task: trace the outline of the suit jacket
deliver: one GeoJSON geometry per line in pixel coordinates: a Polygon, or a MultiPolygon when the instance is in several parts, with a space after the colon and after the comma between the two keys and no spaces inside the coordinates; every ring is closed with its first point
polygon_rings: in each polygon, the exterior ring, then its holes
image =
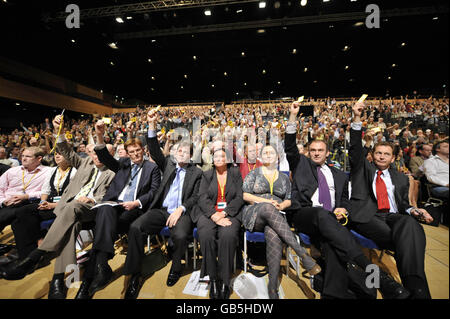
{"type": "MultiPolygon", "coordinates": [[[[83,186],[89,182],[94,163],[90,157],[82,158],[72,150],[74,149],[68,145],[67,141],[57,143],[57,150],[69,163],[73,167],[77,169],[75,176],[73,177],[64,191],[54,211],[56,215],[64,208],[65,204],[72,201],[79,192],[83,186]]],[[[103,166],[101,175],[93,190],[93,195],[96,202],[101,201],[114,177],[115,173],[103,166]]]]}
{"type": "MultiPolygon", "coordinates": [[[[349,154],[351,169],[352,192],[351,197],[352,211],[351,220],[358,223],[365,223],[371,220],[378,208],[377,201],[372,187],[377,168],[374,164],[369,162],[364,155],[361,140],[362,135],[361,131],[351,129],[350,134],[350,143],[349,154]]],[[[405,211],[410,207],[408,195],[409,189],[409,180],[407,176],[399,172],[395,169],[390,168],[389,172],[392,182],[395,187],[394,194],[397,207],[400,213],[408,214],[405,211]]]]}
{"type": "MultiPolygon", "coordinates": [[[[94,149],[100,161],[112,171],[116,173],[116,174],[108,190],[102,200],[105,201],[116,201],[125,187],[130,177],[132,164],[130,158],[121,158],[117,160],[110,154],[105,146],[101,147],[96,146],[94,149]]],[[[137,186],[136,200],[140,201],[142,205],[142,210],[144,211],[148,209],[161,183],[161,177],[159,169],[156,164],[144,160],[139,183],[137,186]]]]}
{"type": "MultiPolygon", "coordinates": [[[[155,195],[149,209],[162,207],[165,198],[175,177],[176,165],[169,157],[165,157],[161,151],[157,137],[149,138],[147,136],[147,144],[151,156],[163,173],[161,185],[155,195]]],[[[199,188],[202,174],[201,170],[191,163],[185,166],[186,172],[182,189],[182,204],[186,209],[185,214],[191,215],[193,207],[197,204],[199,195],[199,188]]]]}
{"type": "MultiPolygon", "coordinates": [[[[216,172],[215,168],[210,169],[210,170],[203,172],[199,190],[200,196],[198,206],[194,214],[193,221],[197,222],[199,218],[202,214],[208,218],[210,218],[216,211],[215,206],[217,201],[218,191],[218,185],[216,172]]],[[[227,206],[224,210],[230,217],[235,217],[239,220],[241,220],[240,208],[244,205],[242,185],[243,181],[240,172],[239,167],[229,166],[227,172],[227,177],[225,189],[225,197],[227,206]]]]}
{"type": "MultiPolygon", "coordinates": [[[[296,143],[296,134],[291,134],[285,133],[285,151],[293,177],[292,186],[292,202],[297,201],[301,207],[312,207],[312,201],[311,199],[318,187],[317,165],[311,160],[305,156],[299,153],[296,143]]],[[[346,208],[349,214],[352,212],[349,198],[348,189],[349,178],[346,173],[331,166],[329,166],[333,176],[335,189],[335,208],[341,207],[346,208]]]]}

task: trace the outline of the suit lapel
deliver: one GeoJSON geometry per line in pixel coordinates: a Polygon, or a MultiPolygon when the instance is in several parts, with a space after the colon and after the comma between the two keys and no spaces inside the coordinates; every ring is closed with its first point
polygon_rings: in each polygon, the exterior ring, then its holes
{"type": "Polygon", "coordinates": [[[104,184],[105,181],[108,177],[110,175],[106,173],[110,170],[106,169],[102,171],[101,170],[101,174],[99,178],[94,186],[93,193],[95,193],[99,187],[99,186],[104,184]]]}
{"type": "Polygon", "coordinates": [[[193,170],[193,167],[190,165],[189,164],[186,168],[185,167],[186,171],[183,184],[182,187],[182,192],[181,196],[183,202],[184,199],[184,195],[185,197],[186,192],[189,182],[191,179],[192,174],[193,170]]]}

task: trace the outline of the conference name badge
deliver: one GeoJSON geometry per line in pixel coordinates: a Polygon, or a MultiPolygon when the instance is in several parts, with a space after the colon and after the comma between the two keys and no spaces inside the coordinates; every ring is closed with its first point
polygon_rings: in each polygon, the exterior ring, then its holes
{"type": "Polygon", "coordinates": [[[53,198],[53,202],[55,203],[60,201],[61,200],[61,196],[56,196],[54,197],[53,198]]]}
{"type": "Polygon", "coordinates": [[[217,208],[220,209],[225,209],[227,206],[226,202],[218,202],[217,204],[217,208]]]}

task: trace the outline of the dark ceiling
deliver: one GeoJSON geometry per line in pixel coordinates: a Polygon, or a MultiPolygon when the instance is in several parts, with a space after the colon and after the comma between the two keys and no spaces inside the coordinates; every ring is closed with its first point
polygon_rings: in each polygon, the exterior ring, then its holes
{"type": "Polygon", "coordinates": [[[442,95],[448,84],[448,0],[398,1],[376,1],[381,10],[381,28],[369,29],[364,25],[354,25],[363,19],[342,19],[345,21],[323,22],[322,18],[330,14],[364,13],[366,6],[374,1],[331,0],[325,3],[321,0],[309,0],[306,6],[300,6],[300,0],[278,1],[281,7],[277,8],[276,1],[268,1],[265,9],[259,9],[257,1],[237,4],[122,15],[125,23],[117,23],[114,16],[84,19],[81,13],[81,29],[67,29],[64,21],[45,21],[45,17],[53,17],[71,3],[76,3],[82,9],[135,3],[139,1],[95,1],[91,0],[51,1],[34,1],[0,0],[0,27],[1,55],[67,78],[125,99],[136,99],[151,103],[163,103],[222,100],[228,101],[246,98],[274,98],[303,95],[317,97],[336,96],[359,96],[363,91],[372,96],[414,94],[412,93],[442,95]],[[222,31],[200,32],[187,28],[233,23],[238,26],[250,21],[281,21],[308,16],[315,17],[313,23],[282,26],[264,27],[266,33],[258,33],[256,28],[222,31]],[[155,32],[181,30],[184,34],[123,39],[131,33],[140,31],[155,32]],[[409,8],[426,8],[416,13],[385,17],[386,12],[403,12],[409,8]],[[213,14],[206,17],[203,11],[209,7],[213,14]],[[109,48],[108,43],[117,42],[118,49],[109,48]]]}

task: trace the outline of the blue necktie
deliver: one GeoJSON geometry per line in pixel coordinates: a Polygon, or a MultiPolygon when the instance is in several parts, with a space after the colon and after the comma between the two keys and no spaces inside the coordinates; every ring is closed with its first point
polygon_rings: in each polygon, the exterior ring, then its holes
{"type": "Polygon", "coordinates": [[[130,201],[134,201],[134,195],[137,185],[137,180],[138,180],[137,176],[137,172],[139,168],[140,167],[136,164],[133,164],[133,166],[131,172],[131,179],[128,185],[128,188],[124,196],[123,201],[125,202],[130,201]]]}
{"type": "Polygon", "coordinates": [[[319,195],[319,203],[321,203],[322,204],[324,209],[328,211],[332,211],[331,202],[331,198],[329,188],[329,186],[324,175],[321,171],[321,167],[317,166],[318,183],[319,195]]]}

